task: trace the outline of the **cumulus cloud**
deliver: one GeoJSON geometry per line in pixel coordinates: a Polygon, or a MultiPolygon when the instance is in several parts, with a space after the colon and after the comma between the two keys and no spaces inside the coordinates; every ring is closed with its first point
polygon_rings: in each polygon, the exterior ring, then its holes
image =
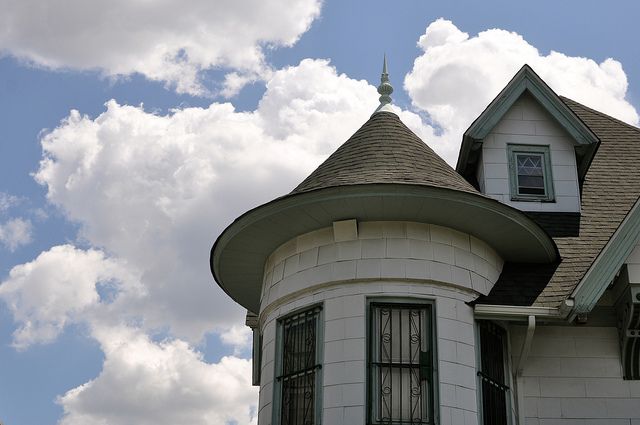
{"type": "MultiPolygon", "coordinates": [[[[30,0],[18,1],[0,0],[0,50],[43,67],[54,69],[98,70],[107,76],[125,76],[138,73],[149,79],[167,83],[179,92],[201,95],[208,93],[202,82],[202,71],[216,68],[233,69],[247,81],[268,75],[270,71],[264,56],[265,48],[291,46],[309,27],[320,11],[320,0],[304,0],[293,2],[282,0],[251,0],[242,2],[198,0],[186,4],[178,0],[158,2],[119,0],[107,2],[100,1],[67,0],[53,4],[30,0]]],[[[228,95],[239,89],[239,80],[233,77],[224,92],[228,95]]]]}
{"type": "Polygon", "coordinates": [[[30,243],[32,239],[32,226],[31,221],[21,218],[8,219],[5,223],[0,223],[0,243],[4,245],[8,250],[13,251],[23,245],[30,243]]]}
{"type": "Polygon", "coordinates": [[[364,122],[375,108],[377,95],[372,86],[337,73],[325,60],[305,60],[297,66],[278,70],[267,84],[267,90],[255,112],[238,112],[228,103],[213,103],[207,108],[176,109],[167,115],[155,115],[137,107],[108,102],[104,113],[93,119],[74,111],[59,126],[42,139],[44,156],[36,176],[37,181],[46,186],[48,199],[80,225],[82,239],[118,258],[126,258],[129,265],[142,272],[142,284],[147,290],[146,297],[120,301],[122,312],[139,314],[148,328],[169,327],[175,335],[195,341],[211,330],[223,331],[242,320],[242,311],[213,283],[208,266],[209,251],[216,236],[237,216],[249,208],[287,192],[364,122]]]}
{"type": "Polygon", "coordinates": [[[472,36],[458,29],[451,21],[439,19],[429,25],[417,44],[424,51],[415,61],[412,69],[405,78],[404,85],[416,108],[426,111],[441,130],[440,137],[434,138],[432,147],[451,164],[455,163],[462,133],[526,62],[558,93],[632,124],[638,124],[638,113],[625,97],[628,85],[626,75],[620,63],[612,59],[607,59],[599,64],[588,58],[572,57],[553,51],[546,55],[540,52],[517,33],[498,29],[491,29],[472,36]]]}
{"type": "Polygon", "coordinates": [[[142,425],[183,424],[203,425],[235,423],[245,425],[256,424],[257,388],[251,386],[251,361],[229,356],[222,358],[218,363],[210,364],[203,361],[202,356],[183,341],[173,340],[153,342],[144,334],[128,327],[110,327],[93,331],[105,354],[103,369],[97,378],[69,391],[57,400],[65,410],[60,425],[126,425],[134,423],[142,425]]]}
{"type": "MultiPolygon", "coordinates": [[[[213,284],[208,267],[208,253],[214,239],[231,220],[249,208],[287,192],[363,124],[378,104],[374,86],[337,73],[327,61],[306,59],[298,65],[278,70],[267,76],[266,91],[255,111],[238,113],[230,103],[212,103],[208,108],[181,108],[162,116],[110,100],[104,112],[94,119],[74,110],[58,127],[42,137],[43,158],[35,179],[47,188],[47,198],[81,228],[79,238],[96,249],[54,248],[30,263],[16,267],[0,289],[0,296],[7,302],[20,326],[16,334],[17,346],[54,339],[66,323],[84,321],[103,348],[106,360],[100,376],[66,393],[59,400],[65,412],[62,424],[182,423],[254,422],[255,390],[249,391],[250,364],[245,360],[225,356],[218,364],[207,364],[192,347],[208,332],[218,332],[222,342],[243,350],[249,341],[249,330],[239,326],[244,312],[213,284]],[[50,307],[37,312],[37,301],[46,298],[50,264],[61,260],[70,264],[52,281],[63,290],[50,307]],[[155,329],[167,330],[172,339],[158,342],[147,336],[155,329]],[[80,296],[64,295],[66,287],[78,285],[80,296]],[[40,260],[57,254],[55,261],[40,260]]],[[[622,67],[612,59],[601,63],[554,53],[544,56],[517,34],[493,29],[471,38],[446,20],[432,22],[419,43],[424,51],[404,81],[415,107],[429,114],[436,128],[424,124],[419,115],[396,108],[403,121],[453,164],[463,131],[525,61],[558,91],[586,104],[589,96],[602,97],[596,108],[632,121],[638,117],[625,99],[626,81],[622,67]]],[[[256,77],[240,71],[227,77],[231,90],[256,77]]]]}
{"type": "Polygon", "coordinates": [[[34,343],[46,343],[55,339],[68,323],[87,320],[85,316],[89,311],[93,317],[99,317],[97,307],[105,303],[98,291],[98,285],[109,285],[113,293],[126,292],[137,292],[141,289],[136,283],[135,277],[121,262],[106,258],[102,252],[95,250],[81,250],[69,245],[60,245],[42,253],[33,261],[13,267],[8,277],[0,286],[0,297],[10,309],[18,326],[13,335],[14,339],[13,344],[17,349],[23,349],[34,343]]]}

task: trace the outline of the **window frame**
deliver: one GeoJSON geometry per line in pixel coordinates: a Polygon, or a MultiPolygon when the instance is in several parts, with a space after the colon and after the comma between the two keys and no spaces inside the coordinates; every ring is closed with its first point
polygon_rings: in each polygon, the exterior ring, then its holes
{"type": "Polygon", "coordinates": [[[549,145],[507,144],[507,150],[509,174],[510,197],[512,201],[532,201],[555,202],[555,198],[553,181],[551,155],[549,145]],[[523,194],[519,193],[517,162],[517,154],[532,154],[541,156],[543,160],[543,164],[542,169],[545,194],[523,194]]]}
{"type": "Polygon", "coordinates": [[[438,355],[436,312],[436,301],[432,299],[387,297],[367,298],[366,309],[366,355],[365,359],[366,365],[366,425],[378,425],[391,423],[395,425],[414,424],[424,424],[433,425],[438,424],[440,419],[439,396],[438,355]],[[429,393],[431,397],[425,402],[430,406],[432,414],[427,422],[413,422],[409,419],[402,422],[376,421],[375,414],[379,401],[376,402],[374,395],[376,391],[374,387],[375,383],[373,375],[374,371],[373,364],[374,334],[375,329],[373,321],[374,317],[373,307],[381,305],[426,308],[429,322],[429,334],[430,360],[429,365],[430,371],[429,393]]]}
{"type": "Polygon", "coordinates": [[[274,367],[273,390],[272,421],[273,425],[282,425],[282,381],[280,378],[283,372],[284,338],[284,323],[288,320],[295,317],[315,310],[316,322],[315,338],[314,405],[314,425],[320,425],[322,417],[322,377],[324,333],[324,325],[323,304],[315,304],[297,309],[278,318],[276,324],[276,337],[274,367]]]}
{"type": "Polygon", "coordinates": [[[481,328],[483,321],[503,331],[503,342],[502,346],[503,358],[504,384],[508,389],[505,395],[505,415],[507,425],[512,425],[514,422],[513,412],[514,402],[514,387],[513,376],[511,372],[510,343],[510,336],[508,328],[497,322],[490,320],[476,320],[476,371],[477,387],[478,419],[480,425],[491,425],[489,424],[484,424],[484,410],[483,377],[481,376],[482,366],[482,351],[481,328]]]}

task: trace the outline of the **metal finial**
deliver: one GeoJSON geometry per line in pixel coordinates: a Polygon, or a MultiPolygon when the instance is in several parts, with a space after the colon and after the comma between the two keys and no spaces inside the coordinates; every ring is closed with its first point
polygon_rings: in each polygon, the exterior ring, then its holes
{"type": "Polygon", "coordinates": [[[392,99],[390,95],[393,93],[393,88],[389,81],[389,78],[387,68],[386,53],[383,60],[383,67],[381,76],[381,80],[380,84],[377,89],[378,93],[382,96],[379,97],[380,104],[374,113],[382,111],[393,112],[390,106],[392,99]]]}

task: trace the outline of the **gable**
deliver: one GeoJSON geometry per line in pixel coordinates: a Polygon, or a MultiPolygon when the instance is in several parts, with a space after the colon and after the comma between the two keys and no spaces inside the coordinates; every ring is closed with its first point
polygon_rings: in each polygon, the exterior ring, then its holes
{"type": "MultiPolygon", "coordinates": [[[[547,270],[536,269],[527,271],[525,266],[505,263],[503,272],[489,296],[478,301],[484,304],[511,304],[519,298],[521,305],[557,307],[567,298],[574,299],[574,313],[588,312],[596,303],[622,265],[640,236],[640,207],[633,208],[640,202],[640,129],[627,124],[566,98],[560,99],[595,133],[601,142],[585,177],[581,189],[581,211],[580,215],[563,217],[560,230],[565,228],[564,219],[568,219],[573,232],[559,233],[550,231],[558,227],[555,223],[560,217],[553,217],[545,228],[550,233],[558,247],[562,261],[547,270]]],[[[540,217],[532,217],[542,225],[540,217]]]]}
{"type": "Polygon", "coordinates": [[[525,90],[483,139],[477,166],[477,182],[481,192],[501,202],[523,211],[564,212],[580,212],[580,197],[574,139],[529,92],[525,90]],[[545,177],[544,182],[548,197],[542,200],[516,196],[517,190],[515,171],[515,157],[524,151],[542,157],[545,177]]]}
{"type": "Polygon", "coordinates": [[[578,168],[578,178],[582,181],[586,173],[597,146],[599,139],[537,74],[526,63],[500,93],[471,125],[464,134],[456,168],[457,171],[471,183],[477,185],[475,178],[483,140],[496,126],[525,92],[535,99],[557,123],[561,127],[568,133],[575,142],[575,150],[578,168]]]}

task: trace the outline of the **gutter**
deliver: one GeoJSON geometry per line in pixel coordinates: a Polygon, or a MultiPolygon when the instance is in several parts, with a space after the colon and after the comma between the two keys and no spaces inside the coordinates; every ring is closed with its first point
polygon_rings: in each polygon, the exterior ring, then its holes
{"type": "Polygon", "coordinates": [[[498,320],[514,322],[527,322],[527,328],[524,340],[514,375],[517,403],[517,423],[521,425],[525,424],[523,371],[530,353],[534,334],[536,327],[537,319],[547,321],[565,321],[573,309],[574,305],[573,300],[567,299],[558,308],[550,307],[528,306],[494,305],[478,304],[474,305],[474,315],[476,319],[483,319],[498,320]]]}
{"type": "Polygon", "coordinates": [[[530,316],[532,316],[538,319],[548,321],[561,321],[565,320],[569,312],[573,306],[573,300],[567,300],[559,307],[520,306],[504,305],[476,304],[474,307],[474,316],[478,319],[500,320],[507,321],[528,321],[530,316]]]}

